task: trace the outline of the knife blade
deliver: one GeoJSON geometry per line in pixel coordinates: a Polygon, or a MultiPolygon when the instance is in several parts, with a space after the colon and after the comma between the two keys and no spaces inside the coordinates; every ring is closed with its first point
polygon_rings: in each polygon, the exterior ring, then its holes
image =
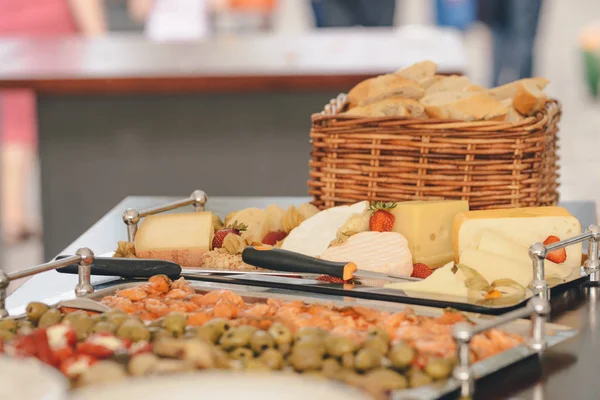
{"type": "Polygon", "coordinates": [[[247,264],[266,269],[280,271],[306,273],[327,275],[339,278],[346,281],[356,278],[366,280],[375,280],[395,282],[418,281],[422,279],[362,270],[358,270],[356,264],[351,262],[335,262],[316,258],[290,251],[275,248],[263,245],[264,246],[253,246],[245,248],[242,254],[243,261],[247,264]]]}

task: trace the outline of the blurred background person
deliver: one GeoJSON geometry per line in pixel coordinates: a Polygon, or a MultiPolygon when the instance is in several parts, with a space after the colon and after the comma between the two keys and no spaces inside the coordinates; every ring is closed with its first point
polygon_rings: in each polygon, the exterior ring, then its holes
{"type": "Polygon", "coordinates": [[[533,73],[533,65],[534,49],[542,4],[542,0],[479,0],[478,4],[481,20],[489,25],[493,39],[493,86],[501,85],[518,79],[531,77],[533,73]]]}
{"type": "Polygon", "coordinates": [[[350,27],[354,26],[375,27],[390,27],[394,25],[394,16],[396,5],[396,0],[311,0],[312,9],[314,13],[316,28],[335,27],[350,27]]]}
{"type": "MultiPolygon", "coordinates": [[[[27,192],[36,157],[37,131],[35,97],[32,91],[20,89],[12,89],[0,92],[0,195],[0,224],[2,241],[11,244],[26,238],[39,229],[27,214],[28,199],[27,192]]],[[[74,35],[81,33],[91,36],[102,34],[107,30],[102,0],[0,0],[0,37],[50,37],[74,35]]]]}

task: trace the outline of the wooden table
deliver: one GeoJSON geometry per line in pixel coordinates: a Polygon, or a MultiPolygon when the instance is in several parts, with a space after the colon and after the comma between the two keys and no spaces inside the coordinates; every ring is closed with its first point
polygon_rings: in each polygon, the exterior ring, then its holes
{"type": "MultiPolygon", "coordinates": [[[[535,400],[561,400],[566,399],[583,400],[600,398],[600,382],[596,377],[600,364],[598,341],[600,330],[600,288],[582,284],[553,299],[551,321],[578,329],[578,335],[543,353],[542,357],[532,357],[500,371],[477,382],[475,399],[496,400],[504,399],[535,400]]],[[[113,250],[117,241],[126,239],[126,228],[120,218],[122,211],[129,207],[140,209],[162,205],[176,198],[145,197],[128,197],[111,210],[80,237],[71,243],[61,254],[73,254],[79,247],[91,247],[98,255],[113,250]]],[[[29,301],[53,302],[72,296],[77,279],[76,275],[62,275],[53,270],[33,277],[7,299],[8,309],[15,313],[22,312],[29,301]]],[[[222,215],[244,207],[264,207],[273,203],[285,206],[303,203],[307,198],[217,198],[209,198],[207,209],[222,215]]],[[[580,202],[563,204],[581,221],[583,226],[596,222],[594,202],[580,202]]],[[[93,282],[97,284],[112,279],[105,277],[93,277],[93,282]]],[[[455,399],[456,395],[447,398],[455,399]]]]}
{"type": "Polygon", "coordinates": [[[302,36],[251,36],[184,43],[152,43],[136,35],[123,35],[91,40],[76,38],[37,40],[0,40],[0,88],[24,87],[34,89],[39,95],[38,109],[45,255],[51,257],[102,215],[109,206],[130,194],[178,194],[190,187],[200,187],[210,195],[251,196],[306,195],[308,172],[310,116],[337,94],[346,91],[359,81],[425,59],[437,61],[443,73],[465,72],[466,57],[460,36],[450,31],[409,27],[399,31],[389,29],[325,31],[302,36]]]}

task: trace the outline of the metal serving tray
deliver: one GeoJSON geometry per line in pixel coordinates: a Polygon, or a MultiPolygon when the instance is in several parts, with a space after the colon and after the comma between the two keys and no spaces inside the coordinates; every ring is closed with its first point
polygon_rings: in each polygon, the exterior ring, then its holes
{"type": "MultiPolygon", "coordinates": [[[[366,299],[424,305],[434,307],[451,307],[465,311],[497,315],[506,313],[525,306],[531,297],[538,296],[548,299],[589,278],[595,281],[600,281],[600,260],[598,256],[598,243],[600,239],[600,228],[592,224],[584,233],[575,237],[546,246],[540,243],[533,244],[529,250],[533,265],[533,279],[523,299],[512,304],[498,305],[481,305],[462,297],[413,292],[409,294],[401,290],[383,288],[384,281],[371,286],[368,282],[362,285],[345,285],[314,281],[316,276],[307,274],[297,274],[286,279],[285,273],[269,274],[259,274],[251,272],[233,272],[229,274],[223,271],[208,271],[196,270],[198,280],[295,290],[312,293],[353,297],[366,299]],[[583,266],[574,268],[569,276],[561,283],[551,287],[544,277],[544,261],[548,252],[586,241],[588,242],[588,258],[583,266]],[[303,279],[297,279],[299,275],[303,279]]],[[[140,211],[129,209],[123,213],[123,220],[127,228],[128,240],[133,243],[139,221],[146,216],[173,210],[188,205],[193,205],[196,211],[203,211],[208,202],[207,193],[196,189],[189,197],[162,206],[140,211]]],[[[195,271],[188,269],[186,273],[195,271]]]]}
{"type": "MultiPolygon", "coordinates": [[[[577,331],[569,327],[545,322],[545,316],[549,311],[549,305],[547,301],[537,298],[528,306],[499,317],[494,317],[472,313],[464,313],[477,324],[474,328],[456,325],[454,336],[458,343],[460,361],[461,349],[467,348],[467,358],[454,370],[454,377],[444,382],[438,382],[417,388],[394,392],[391,397],[395,400],[408,399],[415,400],[436,399],[459,390],[472,393],[474,380],[484,377],[531,356],[536,355],[545,348],[554,346],[576,335],[577,331]],[[531,339],[518,346],[472,365],[468,365],[468,341],[472,335],[501,325],[501,329],[527,338],[534,333],[531,339]],[[532,314],[532,321],[521,319],[532,314]]],[[[299,300],[309,304],[318,303],[328,303],[339,307],[362,306],[392,312],[399,312],[411,307],[418,315],[438,317],[443,313],[442,309],[420,306],[410,306],[403,304],[337,296],[302,293],[281,289],[218,283],[193,281],[191,284],[197,292],[201,294],[216,290],[226,289],[236,293],[249,303],[263,303],[269,298],[288,301],[299,300]]],[[[98,286],[94,293],[82,297],[97,300],[105,296],[114,295],[117,290],[132,287],[144,283],[139,281],[133,282],[114,281],[98,286]]]]}

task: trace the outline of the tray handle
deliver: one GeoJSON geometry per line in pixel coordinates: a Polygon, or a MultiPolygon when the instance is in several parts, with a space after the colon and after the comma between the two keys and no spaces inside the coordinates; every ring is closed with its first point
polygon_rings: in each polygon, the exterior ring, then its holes
{"type": "Polygon", "coordinates": [[[590,281],[595,282],[600,282],[600,261],[598,252],[599,248],[600,234],[600,228],[596,225],[591,225],[586,228],[585,232],[581,234],[568,239],[547,245],[538,242],[533,244],[529,249],[529,255],[533,263],[533,280],[530,285],[530,289],[536,294],[545,299],[550,299],[550,291],[545,276],[544,262],[548,253],[555,250],[586,241],[588,241],[588,258],[584,264],[584,270],[590,277],[590,281]]]}
{"type": "Polygon", "coordinates": [[[122,215],[123,221],[127,225],[128,242],[134,242],[135,237],[140,219],[150,215],[158,214],[159,213],[172,210],[190,205],[194,206],[196,212],[204,211],[207,200],[207,196],[205,192],[201,190],[195,190],[190,196],[190,197],[179,200],[160,206],[153,207],[145,210],[139,211],[132,208],[127,209],[122,215]]]}
{"type": "Polygon", "coordinates": [[[469,399],[473,396],[475,377],[471,365],[469,344],[473,336],[488,330],[521,318],[531,316],[531,337],[527,343],[530,348],[537,352],[541,352],[546,348],[545,329],[545,323],[551,309],[550,304],[548,300],[540,297],[534,297],[528,303],[526,307],[510,312],[486,322],[474,326],[467,323],[459,323],[454,326],[452,334],[458,349],[458,363],[453,372],[453,377],[460,383],[460,389],[461,399],[469,399]]]}
{"type": "Polygon", "coordinates": [[[88,248],[80,248],[75,255],[35,266],[24,270],[8,274],[0,269],[0,319],[8,316],[5,304],[8,286],[10,281],[30,276],[43,272],[67,266],[76,263],[78,264],[78,283],[74,289],[76,297],[80,297],[94,292],[94,288],[91,284],[91,266],[94,260],[94,253],[88,248]]]}

